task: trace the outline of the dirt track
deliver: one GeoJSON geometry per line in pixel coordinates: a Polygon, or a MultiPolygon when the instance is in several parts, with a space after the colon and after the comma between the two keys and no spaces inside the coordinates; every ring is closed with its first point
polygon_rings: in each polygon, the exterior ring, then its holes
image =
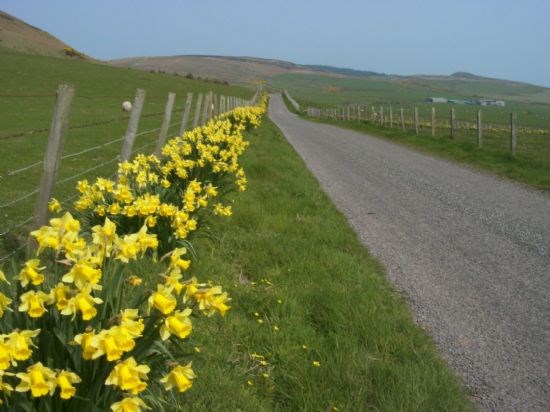
{"type": "Polygon", "coordinates": [[[444,356],[471,390],[482,409],[503,411],[550,411],[550,196],[441,160],[430,157],[364,134],[303,120],[288,112],[279,94],[271,95],[269,115],[285,135],[341,211],[345,214],[365,245],[386,265],[391,282],[407,296],[417,320],[433,337],[444,356]]]}

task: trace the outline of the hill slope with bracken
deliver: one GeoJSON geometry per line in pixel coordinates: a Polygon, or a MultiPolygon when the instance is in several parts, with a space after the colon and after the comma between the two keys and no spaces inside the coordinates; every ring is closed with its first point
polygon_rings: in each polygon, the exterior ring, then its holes
{"type": "Polygon", "coordinates": [[[45,31],[31,25],[11,15],[0,10],[0,46],[26,53],[58,57],[71,57],[76,58],[91,59],[91,58],[77,51],[67,44],[45,31]]]}
{"type": "Polygon", "coordinates": [[[209,56],[185,55],[178,56],[138,57],[111,60],[109,63],[116,66],[151,71],[162,71],[168,73],[173,73],[220,80],[232,83],[261,83],[277,75],[287,73],[299,73],[304,74],[315,73],[315,70],[296,64],[279,60],[244,57],[209,56]]]}

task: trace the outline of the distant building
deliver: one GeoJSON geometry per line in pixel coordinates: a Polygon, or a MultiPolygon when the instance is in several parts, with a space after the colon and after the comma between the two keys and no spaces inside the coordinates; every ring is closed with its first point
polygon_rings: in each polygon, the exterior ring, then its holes
{"type": "Polygon", "coordinates": [[[476,103],[482,106],[499,106],[503,107],[505,106],[505,102],[501,100],[489,99],[479,99],[476,103]]]}
{"type": "Polygon", "coordinates": [[[448,102],[448,103],[457,104],[464,104],[462,105],[471,104],[475,104],[475,102],[468,100],[453,99],[449,99],[448,102]]]}
{"type": "Polygon", "coordinates": [[[426,99],[428,102],[437,103],[446,103],[448,102],[447,98],[441,97],[430,97],[426,99]]]}

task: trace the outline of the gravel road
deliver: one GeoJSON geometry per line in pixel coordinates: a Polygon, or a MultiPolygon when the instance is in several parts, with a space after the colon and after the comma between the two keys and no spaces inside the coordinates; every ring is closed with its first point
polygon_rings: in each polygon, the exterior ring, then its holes
{"type": "Polygon", "coordinates": [[[550,196],[449,162],[428,156],[368,135],[302,120],[287,111],[280,95],[271,95],[269,115],[304,160],[338,208],[345,214],[363,242],[386,266],[391,281],[408,299],[417,322],[432,335],[444,357],[471,391],[481,409],[493,411],[550,411],[550,196]]]}

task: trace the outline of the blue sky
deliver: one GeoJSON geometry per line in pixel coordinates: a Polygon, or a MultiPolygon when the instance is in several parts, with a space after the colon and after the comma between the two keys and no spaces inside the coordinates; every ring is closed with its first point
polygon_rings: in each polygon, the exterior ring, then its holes
{"type": "Polygon", "coordinates": [[[466,71],[481,75],[529,82],[550,87],[550,1],[546,0],[362,0],[270,0],[155,0],[0,0],[1,9],[51,33],[79,50],[101,59],[135,56],[189,54],[210,54],[248,56],[282,59],[304,64],[321,64],[398,74],[450,74],[456,71],[466,71]]]}

